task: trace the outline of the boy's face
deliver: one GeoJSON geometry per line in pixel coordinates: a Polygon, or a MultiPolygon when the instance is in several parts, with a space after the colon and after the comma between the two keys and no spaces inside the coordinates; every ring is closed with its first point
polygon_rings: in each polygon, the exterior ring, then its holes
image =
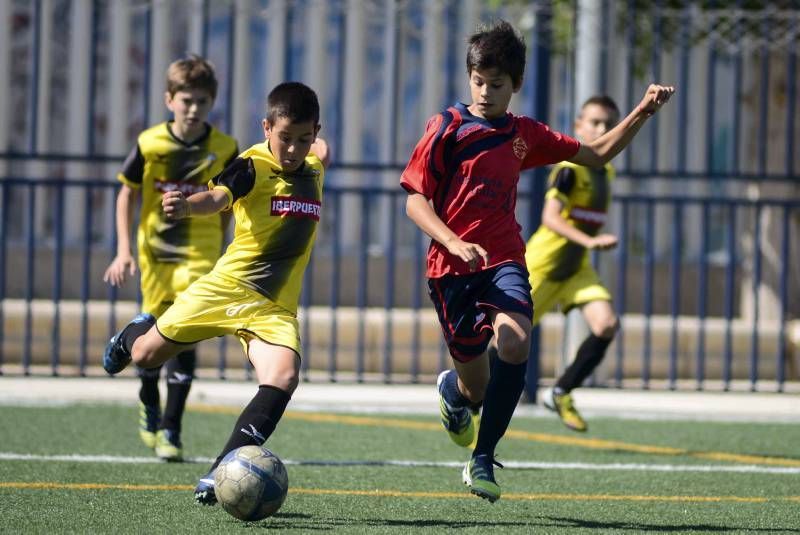
{"type": "Polygon", "coordinates": [[[473,69],[470,75],[470,88],[472,103],[469,109],[472,114],[486,119],[494,119],[504,116],[508,108],[512,95],[519,91],[521,84],[515,87],[510,75],[502,72],[495,68],[485,69],[486,70],[473,69]]]}
{"type": "Polygon", "coordinates": [[[174,95],[170,95],[168,91],[165,95],[165,102],[168,109],[173,113],[174,119],[174,123],[181,133],[190,133],[197,132],[204,127],[204,124],[213,105],[214,100],[206,89],[189,89],[177,91],[174,95]]]}
{"type": "Polygon", "coordinates": [[[592,103],[585,106],[581,111],[579,116],[576,120],[574,129],[577,137],[581,142],[588,143],[593,142],[615,126],[618,121],[618,116],[616,112],[599,104],[592,103]]]}
{"type": "Polygon", "coordinates": [[[311,121],[292,123],[287,117],[278,117],[274,124],[270,124],[267,119],[262,120],[265,136],[269,143],[270,150],[279,162],[283,170],[291,172],[300,168],[309,152],[311,146],[315,140],[320,126],[311,121]]]}

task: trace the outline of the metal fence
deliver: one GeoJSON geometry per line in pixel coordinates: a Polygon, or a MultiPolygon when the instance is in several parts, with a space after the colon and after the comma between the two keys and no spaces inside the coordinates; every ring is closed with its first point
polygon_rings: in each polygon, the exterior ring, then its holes
{"type": "MultiPolygon", "coordinates": [[[[598,268],[612,289],[624,326],[595,381],[603,384],[703,388],[716,384],[725,389],[741,379],[751,388],[781,388],[796,376],[800,273],[797,155],[800,151],[797,51],[800,11],[795,1],[657,2],[599,0],[508,2],[469,0],[0,0],[0,139],[2,335],[0,365],[20,364],[26,372],[44,361],[55,374],[69,363],[83,373],[111,332],[137,308],[136,287],[116,291],[103,285],[100,277],[114,250],[114,175],[140,129],[165,118],[163,76],[169,61],[188,52],[202,53],[216,64],[221,88],[210,120],[237,137],[242,148],[258,141],[264,94],[279,80],[300,79],[318,90],[323,110],[323,133],[333,147],[335,164],[329,171],[323,222],[303,296],[304,374],[333,379],[427,381],[448,359],[421,280],[425,241],[402,215],[398,175],[428,115],[468,95],[463,68],[464,40],[479,22],[501,17],[514,21],[527,40],[529,55],[523,87],[512,103],[514,111],[542,119],[561,131],[570,131],[576,108],[589,91],[613,95],[624,111],[633,107],[649,80],[672,82],[679,88],[668,110],[651,121],[619,159],[611,229],[623,238],[618,251],[596,257],[598,268]]],[[[529,385],[556,373],[569,326],[556,314],[547,316],[536,333],[529,385]]],[[[522,177],[518,216],[526,236],[539,225],[544,169],[522,177]]],[[[223,374],[237,366],[225,342],[206,349],[203,360],[223,374]]]]}

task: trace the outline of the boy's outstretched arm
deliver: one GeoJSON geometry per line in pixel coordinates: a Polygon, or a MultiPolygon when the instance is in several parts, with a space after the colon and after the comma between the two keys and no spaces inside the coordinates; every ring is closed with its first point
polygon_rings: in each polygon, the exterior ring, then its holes
{"type": "Polygon", "coordinates": [[[596,236],[590,236],[579,229],[571,225],[560,215],[564,205],[558,198],[548,198],[545,203],[542,214],[542,224],[557,234],[588,249],[598,249],[603,250],[615,248],[618,241],[617,237],[611,234],[603,233],[596,236]]]}
{"type": "Polygon", "coordinates": [[[428,201],[421,193],[410,193],[407,199],[406,210],[407,216],[430,237],[445,246],[450,253],[468,263],[473,272],[476,268],[481,259],[486,266],[489,261],[488,252],[477,244],[463,241],[439,218],[428,201]]]}
{"type": "Polygon", "coordinates": [[[213,190],[196,193],[187,198],[179,191],[173,191],[165,192],[162,197],[162,207],[167,218],[172,220],[195,216],[203,216],[215,214],[221,211],[228,205],[228,195],[223,189],[215,189],[213,190]]]}
{"type": "Polygon", "coordinates": [[[647,89],[641,101],[635,109],[612,129],[591,143],[582,144],[575,156],[568,160],[573,163],[595,168],[601,167],[610,161],[629,144],[646,120],[660,109],[670,98],[675,91],[674,87],[651,84],[647,89]]]}

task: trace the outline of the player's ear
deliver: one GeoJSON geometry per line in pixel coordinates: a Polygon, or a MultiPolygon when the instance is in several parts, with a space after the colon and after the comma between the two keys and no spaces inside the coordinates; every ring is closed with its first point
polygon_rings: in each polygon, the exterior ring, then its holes
{"type": "Polygon", "coordinates": [[[262,120],[262,128],[264,132],[265,138],[269,136],[270,126],[269,121],[265,118],[263,119],[262,120]]]}
{"type": "Polygon", "coordinates": [[[314,135],[315,141],[318,137],[318,134],[320,130],[321,126],[322,125],[316,124],[314,128],[314,135]]]}
{"type": "Polygon", "coordinates": [[[169,91],[165,91],[164,96],[165,105],[171,112],[172,110],[173,95],[171,95],[169,91]]]}

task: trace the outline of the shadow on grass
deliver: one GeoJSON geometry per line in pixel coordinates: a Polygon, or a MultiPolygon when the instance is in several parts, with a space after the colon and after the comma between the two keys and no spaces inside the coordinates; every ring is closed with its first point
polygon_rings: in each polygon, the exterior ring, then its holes
{"type": "Polygon", "coordinates": [[[389,527],[414,529],[421,528],[456,529],[473,528],[534,528],[542,526],[538,522],[468,521],[458,521],[429,519],[424,520],[382,519],[377,518],[365,519],[326,517],[317,517],[312,515],[292,513],[286,514],[279,513],[272,517],[260,522],[255,522],[249,525],[254,528],[287,531],[296,530],[311,531],[320,530],[318,531],[338,530],[342,528],[363,529],[371,527],[382,528],[389,527]]]}
{"type": "Polygon", "coordinates": [[[610,530],[619,530],[637,532],[652,532],[675,533],[697,532],[720,533],[739,532],[743,531],[757,533],[800,533],[800,529],[782,527],[766,528],[701,524],[697,525],[687,524],[680,525],[658,524],[651,524],[632,522],[617,522],[611,521],[607,522],[560,517],[545,516],[541,517],[553,523],[541,525],[562,528],[580,528],[610,530]]]}

